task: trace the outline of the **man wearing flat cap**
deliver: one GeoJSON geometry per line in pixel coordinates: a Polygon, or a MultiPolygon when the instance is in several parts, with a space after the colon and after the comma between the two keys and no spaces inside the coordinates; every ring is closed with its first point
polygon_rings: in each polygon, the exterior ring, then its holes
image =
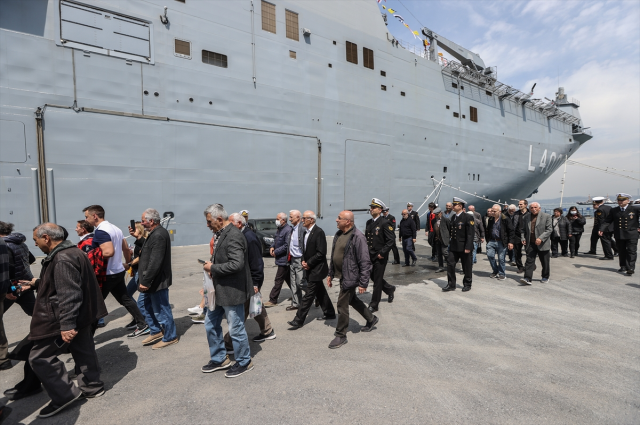
{"type": "Polygon", "coordinates": [[[593,197],[592,199],[594,211],[594,225],[592,230],[590,251],[585,254],[596,255],[596,250],[598,239],[600,239],[604,255],[603,260],[614,260],[614,255],[612,251],[612,246],[611,237],[613,230],[613,226],[609,225],[602,233],[599,232],[602,224],[607,218],[612,208],[609,206],[604,204],[605,198],[603,197],[593,197]]]}
{"type": "Polygon", "coordinates": [[[365,235],[372,265],[371,274],[371,279],[374,283],[373,292],[369,308],[370,312],[377,312],[381,298],[382,292],[388,295],[388,302],[391,303],[394,298],[395,287],[387,283],[384,279],[384,273],[386,266],[389,252],[393,244],[395,244],[395,234],[392,226],[385,217],[380,214],[387,206],[380,200],[375,198],[371,201],[370,208],[370,213],[372,218],[368,220],[366,224],[365,235]]]}
{"type": "Polygon", "coordinates": [[[247,210],[241,210],[240,213],[245,220],[246,226],[250,229],[255,232],[256,230],[253,224],[249,222],[249,211],[247,210]]]}
{"type": "Polygon", "coordinates": [[[640,209],[634,205],[630,205],[630,195],[625,193],[621,193],[617,195],[618,207],[613,207],[602,223],[599,230],[599,235],[603,235],[606,230],[612,224],[618,250],[620,269],[617,271],[623,273],[630,275],[634,274],[637,255],[637,247],[640,230],[640,225],[638,217],[640,209]]]}
{"type": "Polygon", "coordinates": [[[472,280],[472,254],[475,231],[475,224],[474,217],[464,212],[465,201],[454,196],[453,201],[453,214],[448,224],[449,228],[449,250],[447,260],[447,271],[448,285],[442,289],[443,292],[454,291],[456,288],[456,276],[455,265],[460,259],[464,275],[462,292],[471,290],[472,280]]]}

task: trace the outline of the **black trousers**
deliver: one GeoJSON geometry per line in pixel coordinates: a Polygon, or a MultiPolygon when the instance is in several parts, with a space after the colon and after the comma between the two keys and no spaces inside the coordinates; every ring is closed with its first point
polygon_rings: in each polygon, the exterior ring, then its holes
{"type": "Polygon", "coordinates": [[[456,274],[455,267],[458,261],[461,262],[463,273],[464,271],[463,285],[466,287],[472,285],[472,269],[473,265],[472,260],[472,252],[466,253],[464,251],[460,252],[449,249],[447,260],[447,270],[448,286],[455,288],[456,286],[456,274]]]}
{"type": "Polygon", "coordinates": [[[35,305],[35,296],[33,291],[30,290],[20,294],[15,301],[7,298],[4,299],[4,311],[6,312],[14,303],[18,304],[27,315],[32,316],[35,305]]]}
{"type": "Polygon", "coordinates": [[[366,304],[357,297],[356,290],[357,288],[344,289],[341,282],[340,292],[337,300],[338,320],[337,326],[334,335],[338,337],[346,337],[349,324],[349,306],[353,307],[369,324],[373,319],[373,314],[366,308],[366,304]]]}
{"type": "Polygon", "coordinates": [[[569,246],[570,254],[576,256],[578,255],[578,251],[580,247],[580,241],[582,234],[583,233],[575,233],[570,237],[569,238],[569,246]]]}
{"type": "Polygon", "coordinates": [[[382,292],[388,295],[392,294],[395,289],[395,287],[389,284],[384,278],[384,273],[386,268],[387,260],[386,258],[383,259],[373,258],[372,261],[371,279],[374,285],[370,305],[371,308],[377,309],[381,300],[382,292]]]}
{"type": "MultiPolygon", "coordinates": [[[[596,250],[598,239],[600,239],[603,251],[605,257],[609,258],[613,258],[612,244],[611,240],[612,234],[611,232],[603,232],[602,237],[598,233],[599,229],[594,228],[592,231],[591,238],[590,242],[591,242],[590,252],[596,252],[596,250]]],[[[617,248],[613,250],[613,251],[617,252],[617,248]]]]}
{"type": "Polygon", "coordinates": [[[540,251],[537,245],[533,246],[529,245],[526,248],[526,261],[524,269],[524,279],[532,279],[533,273],[536,269],[536,265],[535,262],[537,256],[541,262],[542,268],[542,278],[550,278],[550,250],[540,251]]]}
{"type": "Polygon", "coordinates": [[[620,268],[627,270],[635,271],[635,265],[637,258],[637,251],[638,239],[626,239],[622,240],[618,239],[617,238],[616,243],[619,255],[619,260],[620,268]]]}
{"type": "Polygon", "coordinates": [[[33,370],[29,362],[29,354],[34,345],[34,341],[29,340],[29,335],[27,335],[14,349],[9,355],[10,360],[24,361],[24,379],[14,386],[19,392],[27,393],[35,390],[41,386],[41,382],[33,370]]]}
{"type": "Polygon", "coordinates": [[[99,364],[91,331],[89,327],[85,327],[79,330],[72,342],[59,348],[55,345],[55,340],[60,336],[55,336],[34,341],[29,357],[29,361],[33,370],[44,386],[54,405],[61,406],[68,402],[82,392],[92,396],[101,391],[104,385],[100,378],[99,364]],[[64,364],[57,356],[70,351],[76,365],[76,370],[81,372],[77,378],[79,388],[70,381],[64,364]]]}
{"type": "Polygon", "coordinates": [[[118,302],[120,304],[131,314],[136,322],[138,328],[142,329],[147,326],[146,322],[136,303],[127,293],[125,282],[125,271],[120,273],[106,276],[106,280],[101,289],[102,295],[104,300],[111,293],[118,302]]]}
{"type": "Polygon", "coordinates": [[[436,255],[439,267],[441,268],[444,267],[444,253],[447,249],[447,247],[442,244],[439,240],[436,240],[436,255]]]}
{"type": "Polygon", "coordinates": [[[399,251],[396,244],[395,242],[392,246],[392,250],[395,262],[397,263],[401,262],[400,261],[399,251]]]}
{"type": "Polygon", "coordinates": [[[276,274],[274,281],[274,286],[271,291],[269,297],[269,301],[275,304],[277,303],[284,281],[291,288],[290,279],[290,268],[288,265],[284,266],[279,265],[276,274]]]}
{"type": "Polygon", "coordinates": [[[551,236],[551,251],[554,256],[558,255],[558,243],[560,246],[562,255],[567,255],[568,241],[566,240],[562,240],[558,237],[551,236]]]}
{"type": "Polygon", "coordinates": [[[303,324],[307,315],[316,298],[325,316],[335,316],[335,310],[325,287],[323,281],[307,281],[307,290],[302,299],[301,305],[296,314],[295,321],[303,324]]]}
{"type": "Polygon", "coordinates": [[[513,251],[516,264],[516,265],[519,271],[520,270],[524,269],[524,265],[522,260],[523,254],[523,245],[522,243],[519,239],[515,244],[514,242],[514,247],[513,251]]]}

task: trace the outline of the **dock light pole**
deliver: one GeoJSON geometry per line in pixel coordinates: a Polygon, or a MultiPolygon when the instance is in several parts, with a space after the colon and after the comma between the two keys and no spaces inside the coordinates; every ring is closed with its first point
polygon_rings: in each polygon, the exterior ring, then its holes
{"type": "Polygon", "coordinates": [[[567,165],[568,156],[566,154],[565,156],[565,160],[563,176],[561,184],[562,184],[561,194],[560,203],[560,208],[562,208],[563,197],[564,191],[565,182],[567,165]]]}

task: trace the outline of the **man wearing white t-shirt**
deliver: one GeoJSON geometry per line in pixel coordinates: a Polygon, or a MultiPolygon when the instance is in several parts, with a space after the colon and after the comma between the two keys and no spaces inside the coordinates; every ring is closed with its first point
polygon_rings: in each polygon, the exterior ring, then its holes
{"type": "Polygon", "coordinates": [[[95,227],[92,247],[101,247],[104,259],[108,260],[106,282],[101,286],[102,295],[104,299],[111,293],[118,302],[132,315],[137,327],[133,334],[139,336],[149,333],[149,327],[146,323],[144,317],[137,306],[135,301],[127,294],[125,282],[125,271],[122,260],[123,256],[128,264],[131,260],[131,253],[120,229],[104,219],[105,211],[100,205],[91,205],[83,210],[87,222],[95,227]]]}

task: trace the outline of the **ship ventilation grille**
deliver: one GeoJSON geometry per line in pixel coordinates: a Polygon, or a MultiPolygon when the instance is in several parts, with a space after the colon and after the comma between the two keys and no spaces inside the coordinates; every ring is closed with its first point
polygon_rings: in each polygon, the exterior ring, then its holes
{"type": "Polygon", "coordinates": [[[175,54],[181,57],[191,58],[191,43],[188,41],[183,40],[175,39],[175,54]]]}
{"type": "Polygon", "coordinates": [[[261,3],[262,25],[262,30],[276,34],[276,7],[274,4],[267,2],[263,0],[261,3]]]}

